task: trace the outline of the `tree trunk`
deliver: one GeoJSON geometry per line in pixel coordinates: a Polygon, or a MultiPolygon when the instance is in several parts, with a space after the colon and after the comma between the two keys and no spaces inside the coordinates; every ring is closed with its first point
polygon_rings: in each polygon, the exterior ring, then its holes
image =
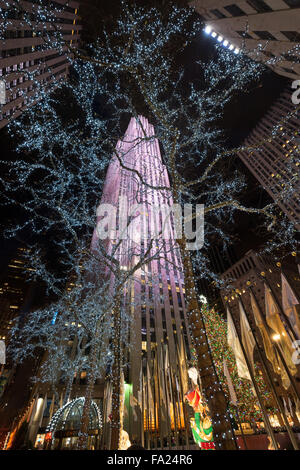
{"type": "Polygon", "coordinates": [[[114,337],[113,338],[113,357],[114,357],[112,369],[112,396],[111,431],[111,435],[110,450],[118,450],[119,446],[120,432],[120,393],[121,371],[121,355],[120,346],[121,348],[120,339],[121,326],[120,303],[120,296],[118,295],[115,302],[113,316],[114,337]]]}
{"type": "Polygon", "coordinates": [[[194,280],[192,264],[189,252],[186,249],[186,241],[183,237],[178,243],[180,247],[181,254],[184,270],[185,292],[185,297],[190,328],[191,330],[193,344],[196,352],[199,372],[203,389],[209,408],[213,424],[214,440],[216,444],[216,449],[229,450],[237,449],[236,443],[227,410],[227,402],[216,373],[210,349],[208,342],[202,314],[198,300],[196,288],[194,280]]]}
{"type": "Polygon", "coordinates": [[[97,343],[93,343],[91,348],[90,363],[90,371],[88,375],[88,379],[82,416],[80,432],[78,442],[78,450],[85,450],[87,446],[88,436],[88,429],[89,423],[90,409],[92,401],[92,397],[94,389],[96,367],[97,359],[99,351],[99,347],[97,343]]]}
{"type": "Polygon", "coordinates": [[[68,402],[70,398],[73,385],[74,375],[72,375],[72,376],[68,378],[67,384],[66,388],[63,402],[63,406],[68,402]]]}

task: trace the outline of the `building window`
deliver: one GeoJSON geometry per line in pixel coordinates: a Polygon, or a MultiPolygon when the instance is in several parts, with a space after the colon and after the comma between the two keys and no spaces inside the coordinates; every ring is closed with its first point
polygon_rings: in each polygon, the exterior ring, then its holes
{"type": "Polygon", "coordinates": [[[226,18],[226,15],[225,15],[217,9],[213,9],[215,10],[210,10],[210,14],[211,13],[215,16],[220,19],[222,18],[226,18]]]}
{"type": "Polygon", "coordinates": [[[300,0],[283,0],[284,2],[285,3],[292,8],[295,8],[300,7],[300,0]]]}
{"type": "Polygon", "coordinates": [[[277,40],[270,32],[266,31],[253,31],[260,39],[269,40],[277,40]]]}
{"type": "Polygon", "coordinates": [[[281,31],[281,35],[282,34],[288,39],[293,42],[300,42],[300,33],[299,33],[295,31],[281,31]]]}
{"type": "Polygon", "coordinates": [[[232,5],[230,5],[223,8],[230,13],[233,17],[237,17],[246,15],[247,14],[236,5],[234,4],[232,5]]]}
{"type": "Polygon", "coordinates": [[[249,5],[259,13],[261,13],[273,11],[271,7],[268,5],[262,0],[246,0],[249,5]]]}

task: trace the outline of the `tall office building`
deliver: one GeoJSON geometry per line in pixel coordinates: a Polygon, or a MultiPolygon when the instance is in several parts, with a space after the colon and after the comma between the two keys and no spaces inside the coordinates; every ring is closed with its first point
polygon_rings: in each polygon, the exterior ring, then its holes
{"type": "Polygon", "coordinates": [[[300,230],[300,210],[299,201],[300,197],[299,168],[299,160],[300,140],[299,133],[300,115],[294,113],[295,107],[291,100],[291,91],[287,88],[274,103],[266,114],[258,123],[244,143],[245,146],[251,147],[255,150],[247,150],[239,152],[239,156],[244,163],[274,200],[294,224],[297,229],[300,230]],[[271,138],[271,131],[276,125],[278,129],[275,137],[271,138]]]}
{"type": "MultiPolygon", "coordinates": [[[[24,318],[36,299],[36,285],[32,282],[27,282],[29,274],[33,269],[26,265],[26,256],[27,249],[23,247],[18,247],[9,259],[8,263],[0,278],[0,340],[4,341],[6,348],[11,341],[11,329],[17,317],[24,318]]],[[[27,403],[31,392],[30,387],[30,378],[34,373],[33,371],[38,361],[28,360],[21,364],[13,364],[11,354],[6,354],[6,363],[0,375],[0,449],[2,449],[5,443],[11,426],[14,420],[27,403]]],[[[41,293],[41,286],[39,286],[39,293],[41,293]]]]}
{"type": "Polygon", "coordinates": [[[10,339],[10,332],[14,319],[19,316],[22,308],[32,289],[32,285],[26,282],[29,272],[34,269],[25,266],[24,253],[28,250],[23,247],[18,247],[0,278],[0,304],[1,308],[0,315],[0,339],[1,339],[8,343],[10,339]]]}
{"type": "Polygon", "coordinates": [[[230,47],[234,50],[244,49],[247,54],[249,50],[249,56],[266,64],[274,71],[279,74],[292,79],[298,78],[300,74],[299,52],[300,32],[300,0],[238,0],[234,2],[230,0],[194,0],[188,4],[194,7],[202,18],[207,28],[207,32],[226,47],[230,47]],[[257,51],[259,44],[262,49],[259,53],[250,51],[257,51]]]}
{"type": "MultiPolygon", "coordinates": [[[[6,25],[3,21],[4,29],[4,39],[0,40],[0,128],[4,127],[10,119],[16,118],[37,95],[37,84],[47,88],[51,82],[67,75],[69,63],[65,54],[68,45],[78,45],[81,26],[78,22],[78,10],[79,2],[75,0],[37,1],[20,1],[20,11],[10,11],[6,25]],[[41,3],[49,14],[45,21],[41,22],[41,16],[38,12],[41,3]],[[65,44],[61,47],[55,42],[54,31],[59,31],[65,44]],[[26,21],[25,15],[30,15],[26,21]],[[50,41],[53,36],[53,45],[50,41]]],[[[9,7],[3,5],[4,9],[9,7]]]]}
{"type": "MultiPolygon", "coordinates": [[[[128,334],[127,351],[128,357],[123,358],[124,364],[130,364],[124,374],[126,383],[130,388],[130,406],[124,416],[124,429],[128,432],[130,440],[140,441],[148,448],[165,446],[172,433],[177,445],[187,444],[188,440],[187,410],[184,404],[184,395],[188,390],[187,361],[190,356],[190,340],[184,300],[185,291],[181,258],[174,236],[174,221],[172,217],[165,223],[164,228],[170,234],[164,239],[158,236],[154,241],[148,257],[154,257],[134,273],[126,285],[124,303],[125,308],[129,308],[131,319],[128,334]]],[[[133,214],[135,223],[128,226],[128,237],[121,242],[115,256],[119,260],[121,268],[128,271],[144,256],[149,247],[150,239],[141,235],[143,230],[149,234],[154,225],[159,233],[163,228],[164,217],[155,210],[163,205],[172,207],[172,199],[170,191],[153,189],[153,187],[170,187],[167,170],[162,161],[158,141],[154,136],[153,126],[143,117],[139,117],[140,123],[135,118],[131,119],[123,140],[118,142],[116,152],[122,161],[122,167],[115,154],[110,164],[107,175],[101,203],[109,203],[117,207],[117,239],[108,241],[107,248],[109,255],[121,237],[121,225],[120,218],[124,208],[119,199],[124,198],[127,202],[129,208],[134,204],[140,204],[139,210],[133,214]],[[144,181],[139,180],[134,171],[139,172],[144,181]]],[[[92,250],[97,251],[98,233],[95,229],[92,242],[92,250]]],[[[112,273],[108,270],[106,274],[113,279],[112,273]]]]}
{"type": "Polygon", "coordinates": [[[271,286],[275,298],[278,304],[282,304],[281,273],[283,272],[296,295],[300,296],[300,281],[299,274],[296,263],[289,259],[285,261],[283,265],[279,262],[274,261],[273,257],[266,255],[260,255],[250,249],[239,261],[234,264],[221,275],[222,279],[225,283],[229,283],[233,286],[230,288],[223,288],[221,292],[223,301],[228,301],[231,309],[236,316],[239,317],[238,302],[239,297],[242,299],[247,311],[251,312],[251,304],[249,296],[249,289],[250,287],[262,312],[265,312],[265,303],[264,282],[271,286]]]}

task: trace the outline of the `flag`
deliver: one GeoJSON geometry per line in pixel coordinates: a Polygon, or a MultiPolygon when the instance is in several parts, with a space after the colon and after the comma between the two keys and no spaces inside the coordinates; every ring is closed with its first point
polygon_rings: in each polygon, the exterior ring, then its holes
{"type": "Polygon", "coordinates": [[[135,407],[140,405],[139,404],[137,398],[132,394],[130,394],[129,403],[132,410],[133,416],[133,421],[137,422],[138,419],[135,407]]]}
{"type": "Polygon", "coordinates": [[[170,374],[170,370],[169,355],[168,346],[166,346],[165,355],[165,361],[164,365],[165,375],[166,398],[167,402],[167,407],[170,420],[171,423],[174,423],[174,414],[172,398],[172,387],[170,374]]]}
{"type": "Polygon", "coordinates": [[[272,339],[277,342],[278,346],[279,346],[285,361],[292,375],[297,375],[297,366],[293,363],[292,358],[294,351],[291,341],[289,337],[282,321],[279,314],[279,310],[277,305],[269,288],[265,285],[265,297],[266,319],[267,323],[273,331],[273,335],[272,339]]]}
{"type": "Polygon", "coordinates": [[[170,370],[169,355],[168,346],[166,346],[165,361],[166,382],[166,384],[167,393],[169,392],[169,398],[168,396],[169,403],[170,405],[172,398],[172,390],[171,381],[170,370]],[[167,383],[169,386],[169,391],[168,389],[167,383]]]}
{"type": "Polygon", "coordinates": [[[169,401],[167,400],[166,391],[165,393],[166,388],[165,379],[164,367],[163,348],[163,344],[160,349],[160,353],[157,359],[157,368],[159,376],[159,392],[160,396],[161,418],[162,422],[161,425],[162,435],[164,436],[168,435],[169,430],[168,425],[169,420],[170,422],[169,407],[169,401]]]}
{"type": "Polygon", "coordinates": [[[5,364],[6,362],[6,353],[5,342],[2,340],[0,340],[0,364],[5,364]]]}
{"type": "Polygon", "coordinates": [[[150,422],[150,430],[153,423],[154,426],[154,411],[154,399],[151,381],[149,366],[148,361],[147,363],[147,379],[148,399],[148,407],[150,422]]]}
{"type": "Polygon", "coordinates": [[[299,309],[299,303],[291,287],[283,273],[281,273],[282,291],[282,303],[283,309],[286,315],[289,319],[295,333],[300,339],[300,322],[299,315],[297,309],[299,309]]]}
{"type": "Polygon", "coordinates": [[[248,359],[252,368],[253,373],[254,371],[254,363],[253,352],[255,345],[255,340],[252,332],[242,304],[239,300],[240,319],[241,333],[241,337],[244,348],[248,359]]]}
{"type": "Polygon", "coordinates": [[[230,396],[230,400],[233,405],[237,406],[237,399],[236,395],[231,378],[227,365],[226,360],[224,357],[223,366],[224,376],[225,376],[227,383],[229,391],[230,396]]]}
{"type": "Polygon", "coordinates": [[[139,385],[139,389],[137,393],[137,398],[140,409],[142,412],[143,404],[143,388],[142,371],[142,365],[141,363],[140,372],[139,385]]]}
{"type": "Polygon", "coordinates": [[[245,378],[251,380],[249,372],[242,350],[236,330],[230,313],[227,306],[227,339],[228,345],[232,348],[236,361],[237,368],[238,374],[241,378],[245,378]]]}
{"type": "Polygon", "coordinates": [[[186,358],[184,344],[182,333],[180,336],[180,349],[177,343],[176,349],[177,347],[177,353],[180,373],[183,392],[183,396],[187,393],[188,389],[188,375],[186,365],[185,356],[186,358]]]}
{"type": "Polygon", "coordinates": [[[256,302],[251,291],[250,293],[251,305],[256,325],[260,331],[262,337],[265,353],[272,366],[275,373],[280,375],[282,380],[283,385],[285,389],[288,389],[290,385],[290,381],[280,359],[272,344],[269,333],[265,325],[262,317],[256,302]]]}
{"type": "Polygon", "coordinates": [[[295,413],[299,421],[300,419],[300,401],[297,397],[296,405],[296,409],[295,413]]]}
{"type": "Polygon", "coordinates": [[[288,402],[289,406],[290,416],[293,417],[293,408],[292,403],[290,397],[288,397],[288,402]]]}
{"type": "Polygon", "coordinates": [[[286,402],[284,397],[283,396],[283,401],[285,414],[288,418],[289,417],[291,416],[289,410],[288,410],[286,402]]]}
{"type": "Polygon", "coordinates": [[[112,387],[111,382],[107,382],[106,389],[106,422],[107,422],[111,420],[112,406],[112,387]]]}

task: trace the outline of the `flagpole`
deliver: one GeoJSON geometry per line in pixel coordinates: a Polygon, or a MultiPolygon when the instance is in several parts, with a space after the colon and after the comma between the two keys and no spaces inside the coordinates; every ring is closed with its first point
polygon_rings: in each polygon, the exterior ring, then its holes
{"type": "Polygon", "coordinates": [[[267,364],[266,359],[262,351],[257,339],[256,332],[251,327],[249,320],[248,315],[244,307],[242,299],[240,297],[240,301],[247,319],[250,328],[256,345],[258,353],[260,358],[270,386],[277,405],[282,416],[289,436],[294,449],[295,450],[299,450],[299,446],[286,416],[285,411],[279,398],[275,387],[273,383],[269,368],[267,364]]]}
{"type": "Polygon", "coordinates": [[[176,372],[175,377],[175,382],[177,393],[177,400],[178,420],[178,439],[179,445],[181,445],[183,441],[182,438],[182,423],[184,420],[183,421],[182,410],[183,412],[181,405],[182,403],[180,389],[178,374],[176,372]]]}
{"type": "Polygon", "coordinates": [[[235,321],[231,313],[227,302],[227,307],[231,316],[232,321],[235,328],[236,332],[245,361],[254,387],[259,404],[264,418],[264,422],[268,433],[276,450],[280,449],[279,448],[272,429],[265,407],[261,398],[259,390],[249,361],[245,351],[244,346],[241,339],[240,333],[237,329],[236,326],[235,321]]]}
{"type": "MultiPolygon", "coordinates": [[[[170,358],[169,349],[168,351],[168,372],[167,370],[169,385],[170,398],[172,401],[173,409],[174,429],[176,438],[175,439],[176,445],[178,448],[178,435],[176,409],[173,391],[173,382],[171,376],[171,369],[170,358]]],[[[168,345],[165,346],[168,348],[168,345]]]]}
{"type": "MultiPolygon", "coordinates": [[[[153,360],[152,374],[153,378],[153,396],[154,416],[154,441],[155,449],[159,448],[158,447],[158,439],[157,441],[158,435],[158,425],[157,414],[156,409],[157,411],[157,404],[156,406],[157,400],[156,402],[157,394],[156,392],[157,388],[156,382],[155,365],[155,355],[154,356],[152,360],[153,360]]],[[[155,353],[155,351],[154,349],[154,355],[155,353]]]]}
{"type": "Polygon", "coordinates": [[[146,399],[146,420],[147,426],[146,424],[147,436],[147,449],[150,450],[150,436],[149,417],[150,412],[149,401],[149,390],[148,371],[148,366],[147,368],[148,362],[148,357],[146,356],[146,399]]]}
{"type": "Polygon", "coordinates": [[[144,421],[145,421],[144,417],[145,413],[144,406],[144,389],[143,370],[143,360],[142,358],[141,363],[140,379],[141,395],[141,407],[142,417],[141,422],[142,420],[141,433],[141,438],[142,446],[145,447],[145,440],[144,421]]]}
{"type": "MultiPolygon", "coordinates": [[[[271,339],[271,343],[273,347],[278,354],[281,360],[289,379],[293,390],[296,395],[296,396],[300,401],[300,395],[295,384],[294,379],[287,365],[283,355],[280,348],[276,343],[272,341],[272,337],[271,339]]],[[[262,313],[254,293],[250,286],[249,285],[249,289],[252,294],[261,317],[265,327],[271,338],[269,325],[267,324],[263,314],[262,313]]]]}
{"type": "Polygon", "coordinates": [[[105,385],[105,401],[104,428],[103,437],[104,437],[103,441],[103,445],[105,445],[109,450],[110,448],[110,441],[111,427],[109,424],[109,414],[108,416],[109,410],[108,406],[109,404],[109,400],[111,400],[110,392],[110,388],[111,384],[109,379],[107,379],[105,385]]]}
{"type": "Polygon", "coordinates": [[[106,430],[106,400],[107,402],[106,393],[106,385],[104,385],[103,400],[103,426],[100,443],[100,449],[103,449],[105,440],[106,430]]]}
{"type": "Polygon", "coordinates": [[[157,450],[157,428],[158,430],[157,422],[156,403],[156,393],[155,374],[155,360],[153,357],[153,366],[152,370],[153,374],[152,373],[153,383],[152,393],[153,399],[153,403],[154,423],[154,432],[153,430],[154,437],[153,435],[154,445],[157,450]]]}
{"type": "Polygon", "coordinates": [[[170,407],[168,401],[168,394],[166,381],[165,366],[164,348],[164,344],[163,342],[161,346],[162,356],[162,369],[163,373],[165,394],[166,402],[167,425],[168,429],[168,436],[167,440],[169,447],[170,450],[171,448],[171,440],[170,436],[171,432],[171,426],[170,407]]]}
{"type": "MultiPolygon", "coordinates": [[[[238,423],[240,427],[241,432],[245,447],[245,450],[248,450],[244,434],[242,427],[239,413],[238,408],[238,403],[236,394],[235,390],[227,365],[226,358],[224,358],[223,365],[224,371],[224,375],[227,382],[230,398],[230,400],[227,406],[227,408],[228,408],[230,401],[234,407],[238,423]]],[[[230,411],[229,414],[230,416],[230,411]]]]}
{"type": "Polygon", "coordinates": [[[147,419],[148,439],[148,449],[151,450],[152,437],[151,434],[151,415],[150,396],[150,380],[149,373],[148,355],[147,358],[147,367],[146,371],[147,381],[147,419]]]}
{"type": "MultiPolygon", "coordinates": [[[[172,394],[173,412],[174,424],[175,438],[175,442],[177,447],[179,446],[178,433],[178,420],[177,418],[178,416],[176,404],[176,400],[174,396],[173,389],[174,391],[174,382],[172,379],[171,369],[171,365],[169,361],[169,369],[168,376],[169,374],[170,392],[171,396],[172,394]]],[[[176,389],[176,385],[175,383],[175,387],[176,389]]]]}
{"type": "Polygon", "coordinates": [[[161,392],[160,394],[161,388],[161,382],[159,374],[158,359],[158,348],[156,344],[155,349],[155,361],[156,369],[155,374],[157,378],[158,398],[158,421],[159,433],[160,447],[163,448],[163,444],[162,427],[162,414],[161,405],[161,392]]]}

